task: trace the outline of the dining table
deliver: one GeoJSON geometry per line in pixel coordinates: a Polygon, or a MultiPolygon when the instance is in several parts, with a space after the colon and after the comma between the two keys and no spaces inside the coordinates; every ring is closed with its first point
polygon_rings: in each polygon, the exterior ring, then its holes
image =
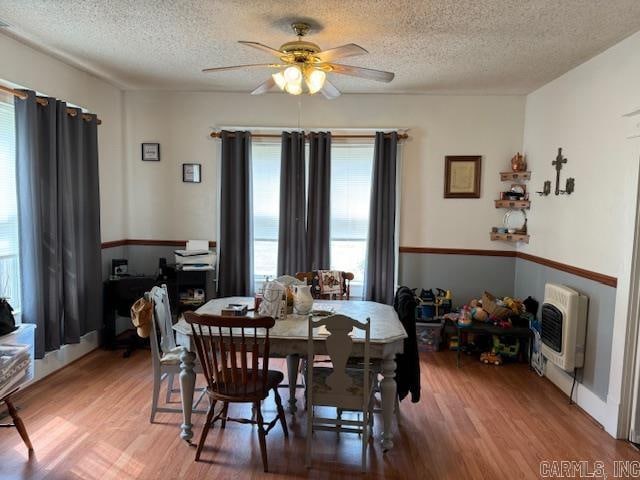
{"type": "MultiPolygon", "coordinates": [[[[397,391],[395,378],[396,366],[395,356],[403,352],[404,341],[407,334],[395,311],[392,306],[370,301],[344,300],[314,300],[313,312],[342,314],[362,322],[370,320],[370,358],[381,363],[381,374],[380,389],[383,424],[381,443],[385,451],[393,448],[393,435],[392,430],[397,391]]],[[[309,315],[287,314],[285,318],[277,319],[274,326],[269,331],[270,357],[286,357],[289,395],[289,410],[293,415],[297,411],[296,392],[300,358],[306,355],[308,348],[308,321],[309,315]]],[[[193,427],[191,419],[196,376],[194,369],[196,358],[192,327],[182,317],[173,327],[178,345],[185,347],[180,355],[180,382],[183,419],[180,436],[184,440],[190,443],[193,436],[193,427]]],[[[196,310],[198,314],[220,315],[223,308],[231,304],[245,304],[252,310],[254,303],[254,297],[228,297],[212,299],[196,310]]],[[[352,356],[364,356],[364,332],[356,329],[352,336],[352,356]]],[[[326,333],[314,331],[315,352],[320,355],[326,355],[326,333]]],[[[266,331],[258,329],[257,334],[258,338],[264,338],[266,331]]],[[[247,316],[251,317],[255,313],[250,311],[247,316]]]]}

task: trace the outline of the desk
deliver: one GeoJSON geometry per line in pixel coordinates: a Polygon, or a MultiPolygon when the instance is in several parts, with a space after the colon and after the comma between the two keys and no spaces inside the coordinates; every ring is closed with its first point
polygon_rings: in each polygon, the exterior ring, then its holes
{"type": "Polygon", "coordinates": [[[137,347],[145,343],[134,333],[123,343],[116,340],[116,314],[125,317],[130,317],[130,309],[134,302],[157,284],[156,276],[126,276],[115,279],[109,279],[103,283],[104,292],[103,297],[103,328],[101,338],[103,347],[111,350],[121,348],[126,349],[123,355],[126,359],[137,347]]]}
{"type": "MultiPolygon", "coordinates": [[[[382,372],[381,391],[383,415],[383,425],[382,444],[385,451],[393,447],[391,430],[396,393],[395,372],[396,368],[395,355],[402,352],[404,340],[407,335],[395,312],[391,306],[368,301],[314,301],[314,309],[332,308],[336,312],[361,321],[371,318],[370,347],[370,358],[382,360],[382,372]]],[[[270,351],[273,356],[287,357],[287,365],[290,395],[289,404],[291,414],[297,411],[295,394],[300,357],[307,354],[308,316],[289,314],[285,320],[277,320],[269,335],[270,341],[270,351]]],[[[191,418],[195,381],[194,364],[195,358],[191,326],[183,318],[173,327],[177,334],[177,344],[187,347],[181,357],[181,369],[180,378],[183,412],[183,423],[181,427],[181,438],[189,442],[193,436],[191,418]]],[[[211,300],[197,310],[198,314],[220,314],[221,309],[229,303],[240,303],[253,304],[253,297],[231,297],[211,300]]],[[[363,332],[357,331],[353,338],[353,356],[363,356],[363,332]]],[[[316,354],[326,354],[325,341],[326,337],[318,336],[317,340],[316,354]]],[[[258,330],[258,337],[265,335],[258,330]]]]}

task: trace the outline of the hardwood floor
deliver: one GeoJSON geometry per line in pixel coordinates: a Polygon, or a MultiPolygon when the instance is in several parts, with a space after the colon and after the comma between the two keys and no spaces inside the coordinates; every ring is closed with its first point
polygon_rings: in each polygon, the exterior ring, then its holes
{"type": "MultiPolygon", "coordinates": [[[[640,454],[626,442],[614,440],[577,407],[568,405],[567,398],[549,382],[528,371],[525,365],[487,366],[467,357],[462,369],[456,369],[453,352],[422,354],[422,400],[412,405],[407,398],[401,403],[402,419],[395,433],[396,448],[384,455],[378,440],[370,448],[369,474],[359,473],[360,443],[356,435],[318,432],[314,441],[313,468],[308,472],[304,465],[305,413],[301,408],[293,418],[287,413],[290,438],[286,441],[277,427],[266,437],[271,474],[262,473],[257,431],[252,426],[230,423],[223,432],[217,427],[210,432],[200,463],[194,462],[195,449],[179,439],[180,414],[158,413],[156,425],[148,422],[151,394],[151,366],[148,351],[136,351],[130,359],[123,359],[120,353],[99,350],[16,395],[15,400],[35,448],[35,457],[29,461],[26,448],[14,428],[0,431],[0,478],[90,479],[263,478],[353,478],[490,478],[494,479],[539,478],[539,463],[544,460],[573,460],[604,461],[610,474],[612,460],[640,460],[640,454]]],[[[273,400],[269,398],[264,407],[265,419],[276,415],[273,400]]],[[[202,415],[194,415],[194,430],[197,438],[204,419],[202,415]]],[[[235,407],[231,414],[250,416],[249,408],[235,407]]],[[[375,437],[380,435],[381,418],[376,414],[375,437]]],[[[273,361],[273,367],[286,371],[283,361],[273,361]]],[[[297,403],[301,406],[303,393],[299,390],[297,403]]]]}

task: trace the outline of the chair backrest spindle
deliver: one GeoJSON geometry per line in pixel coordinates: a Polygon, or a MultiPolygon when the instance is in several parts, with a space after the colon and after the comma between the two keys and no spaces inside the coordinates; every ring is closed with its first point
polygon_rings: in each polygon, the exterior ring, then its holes
{"type": "Polygon", "coordinates": [[[191,325],[198,357],[200,358],[209,389],[220,394],[245,394],[250,391],[254,395],[261,389],[260,394],[266,393],[269,347],[269,330],[276,323],[272,317],[233,317],[210,315],[201,315],[191,312],[185,312],[185,320],[191,325]],[[264,337],[259,334],[258,329],[266,328],[264,337]],[[253,329],[253,335],[247,334],[246,329],[253,329]],[[262,355],[263,359],[261,367],[258,360],[262,355]]]}

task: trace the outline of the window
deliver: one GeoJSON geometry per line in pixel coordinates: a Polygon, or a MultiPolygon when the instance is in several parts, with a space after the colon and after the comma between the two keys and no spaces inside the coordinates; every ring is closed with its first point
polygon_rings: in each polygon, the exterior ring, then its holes
{"type": "Polygon", "coordinates": [[[254,275],[257,287],[267,276],[274,278],[277,274],[278,234],[279,222],[279,202],[281,147],[280,143],[261,143],[253,142],[252,147],[253,216],[254,254],[254,275]]]}
{"type": "MultiPolygon", "coordinates": [[[[330,243],[331,269],[354,272],[351,291],[352,297],[361,297],[365,270],[371,187],[373,156],[373,144],[334,144],[332,146],[331,184],[330,243]]],[[[278,235],[279,219],[281,143],[253,142],[252,147],[254,263],[254,281],[258,290],[266,277],[277,277],[278,235]]],[[[306,157],[308,162],[308,151],[306,157]]]]}
{"type": "Polygon", "coordinates": [[[351,284],[351,294],[355,297],[361,297],[364,279],[369,221],[372,170],[373,160],[373,145],[333,144],[331,152],[331,221],[330,234],[331,240],[330,247],[331,269],[352,272],[355,277],[351,284]]]}
{"type": "Polygon", "coordinates": [[[18,229],[18,221],[15,162],[15,128],[14,107],[12,103],[6,103],[0,100],[0,173],[0,212],[0,297],[8,297],[12,306],[16,311],[20,311],[20,283],[18,229]]]}

